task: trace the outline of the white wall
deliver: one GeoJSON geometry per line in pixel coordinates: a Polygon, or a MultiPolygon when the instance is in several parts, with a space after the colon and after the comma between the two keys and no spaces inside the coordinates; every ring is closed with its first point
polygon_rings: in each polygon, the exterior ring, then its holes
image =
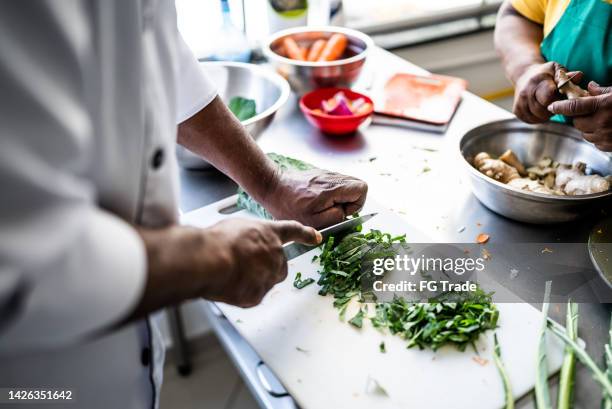
{"type": "Polygon", "coordinates": [[[493,46],[493,30],[457,37],[446,40],[428,43],[411,47],[393,50],[394,53],[434,73],[461,77],[469,82],[469,90],[480,96],[485,96],[511,87],[510,83],[505,77],[500,63],[493,46]]]}

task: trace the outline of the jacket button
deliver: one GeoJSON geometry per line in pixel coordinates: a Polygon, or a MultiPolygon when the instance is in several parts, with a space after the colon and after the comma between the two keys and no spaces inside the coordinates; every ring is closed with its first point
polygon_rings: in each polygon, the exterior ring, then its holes
{"type": "Polygon", "coordinates": [[[150,364],[151,360],[151,349],[148,347],[144,347],[141,354],[141,362],[143,366],[147,366],[150,364]]]}
{"type": "Polygon", "coordinates": [[[164,150],[161,148],[157,148],[159,149],[156,149],[152,157],[151,163],[152,169],[156,169],[160,168],[163,164],[165,157],[164,150]]]}

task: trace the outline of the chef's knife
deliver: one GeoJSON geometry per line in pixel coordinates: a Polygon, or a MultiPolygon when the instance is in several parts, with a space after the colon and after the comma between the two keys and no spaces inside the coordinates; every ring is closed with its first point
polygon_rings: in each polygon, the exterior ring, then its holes
{"type": "MultiPolygon", "coordinates": [[[[360,216],[346,220],[342,222],[320,230],[322,237],[322,243],[325,243],[330,236],[337,236],[349,232],[358,226],[364,223],[378,214],[376,213],[360,216]]],[[[295,242],[292,242],[284,245],[284,252],[287,260],[293,259],[313,249],[313,246],[310,246],[295,242]]]]}

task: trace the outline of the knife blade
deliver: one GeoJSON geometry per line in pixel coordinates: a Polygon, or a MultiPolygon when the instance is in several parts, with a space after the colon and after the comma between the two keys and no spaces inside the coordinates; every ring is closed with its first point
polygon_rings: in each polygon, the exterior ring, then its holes
{"type": "Polygon", "coordinates": [[[575,77],[580,73],[578,72],[576,72],[569,76],[566,76],[566,78],[558,83],[557,84],[557,89],[561,90],[560,89],[562,88],[571,81],[575,77]]]}
{"type": "MultiPolygon", "coordinates": [[[[364,223],[378,214],[376,213],[369,214],[352,218],[326,228],[319,231],[322,236],[322,243],[325,243],[330,236],[336,236],[340,234],[345,233],[364,223]]],[[[283,248],[287,260],[291,260],[313,249],[315,247],[295,242],[291,242],[284,245],[283,248]]]]}

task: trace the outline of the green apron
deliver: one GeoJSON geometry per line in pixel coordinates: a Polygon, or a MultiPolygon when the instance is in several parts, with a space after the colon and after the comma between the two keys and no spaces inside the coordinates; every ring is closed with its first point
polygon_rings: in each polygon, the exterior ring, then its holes
{"type": "MultiPolygon", "coordinates": [[[[612,86],[612,4],[608,3],[603,0],[571,0],[564,13],[553,29],[544,39],[541,44],[541,52],[546,61],[554,61],[561,64],[571,71],[579,70],[585,73],[581,86],[585,89],[589,81],[594,81],[604,86],[612,86]]],[[[561,116],[556,116],[551,119],[562,122],[572,122],[561,116]]]]}

